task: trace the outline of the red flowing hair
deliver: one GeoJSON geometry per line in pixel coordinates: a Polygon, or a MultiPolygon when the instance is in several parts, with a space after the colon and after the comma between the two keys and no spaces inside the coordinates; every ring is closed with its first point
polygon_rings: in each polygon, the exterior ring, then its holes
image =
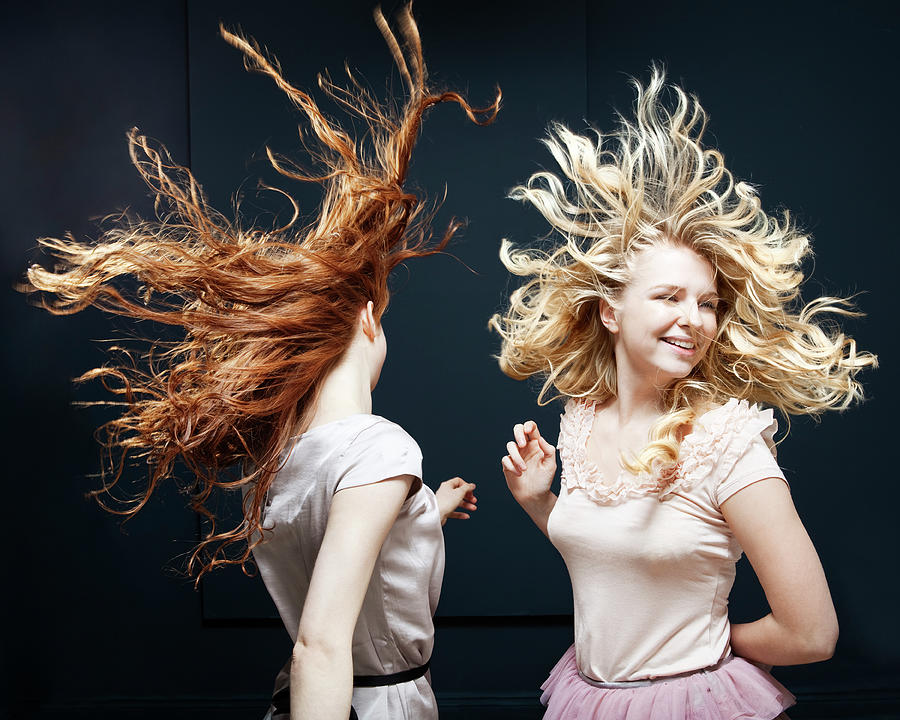
{"type": "Polygon", "coordinates": [[[260,521],[263,502],[289,441],[314,402],[319,382],[339,360],[353,337],[359,310],[371,299],[379,319],[389,301],[388,276],[400,262],[441,251],[458,227],[454,220],[436,242],[427,227],[430,217],[419,197],[403,189],[411,155],[426,109],[443,102],[457,103],[477,125],[492,122],[499,108],[500,91],[489,108],[474,109],[457,92],[430,92],[418,29],[408,4],[398,13],[399,40],[378,8],[374,18],[390,49],[408,92],[403,108],[380,104],[348,73],[349,87],[341,87],[321,75],[318,84],[327,96],[364,121],[371,144],[359,143],[320,110],[311,96],[287,83],[277,62],[252,41],[221,28],[222,38],[242,52],[246,69],[268,75],[304,115],[317,145],[308,150],[325,171],[314,176],[266,149],[273,168],[289,179],[321,184],[324,195],[316,221],[298,228],[299,206],[288,196],[295,212],[287,226],[273,230],[240,227],[212,208],[192,174],[134,129],[128,135],[131,160],[155,196],[156,220],[123,217],[94,244],[79,243],[71,236],[38,240],[58,260],[53,272],[36,265],[29,268],[24,292],[44,291],[39,304],[54,314],[71,314],[90,306],[137,320],[149,320],[182,329],[184,338],[172,343],[155,342],[143,358],[126,351],[117,363],[86,371],[77,381],[100,380],[125,409],[98,430],[105,452],[103,486],[92,493],[107,510],[129,517],[141,510],[160,483],[173,476],[179,459],[193,475],[188,487],[192,508],[210,521],[186,568],[197,579],[219,565],[239,564],[246,569],[254,545],[262,540],[260,521]],[[148,465],[149,478],[135,498],[106,504],[129,461],[148,465]],[[232,529],[219,528],[213,506],[216,494],[243,488],[243,519],[232,529]],[[228,480],[229,469],[241,472],[228,480]]]}

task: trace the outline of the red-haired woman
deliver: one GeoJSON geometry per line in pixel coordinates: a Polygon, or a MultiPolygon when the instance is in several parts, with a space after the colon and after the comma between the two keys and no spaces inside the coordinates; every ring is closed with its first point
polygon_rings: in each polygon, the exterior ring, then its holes
{"type": "Polygon", "coordinates": [[[442,524],[448,517],[466,518],[475,507],[474,486],[456,478],[443,484],[435,495],[421,481],[421,455],[415,441],[395,424],[372,414],[371,394],[385,358],[386,340],[380,321],[388,303],[388,274],[402,261],[439,251],[455,231],[452,225],[439,243],[430,243],[420,200],[402,188],[424,111],[445,100],[459,104],[474,122],[490,122],[499,106],[499,98],[482,114],[454,92],[429,92],[418,33],[408,7],[400,12],[400,42],[378,11],[375,17],[406,83],[408,98],[399,112],[384,108],[354,84],[349,91],[321,79],[324,91],[367,123],[371,145],[359,143],[321,113],[310,96],[286,83],[277,64],[252,43],[223,30],[224,38],[243,52],[247,68],[270,76],[306,117],[319,146],[314,157],[323,167],[317,175],[306,174],[269,153],[273,167],[288,178],[323,184],[324,198],[317,222],[298,228],[299,211],[287,226],[273,231],[239,227],[212,209],[191,174],[133,130],[129,137],[133,162],[154,192],[159,210],[155,221],[126,218],[90,246],[69,238],[40,240],[60,261],[54,272],[33,265],[25,290],[48,292],[43,306],[62,315],[92,305],[113,313],[183,328],[184,338],[137,365],[127,353],[121,362],[86,372],[81,380],[97,378],[124,402],[125,412],[104,426],[111,474],[98,494],[106,494],[121,477],[126,458],[144,460],[151,470],[148,484],[123,514],[137,513],[180,458],[190,470],[193,507],[209,519],[209,529],[191,556],[188,570],[198,577],[221,564],[255,561],[295,644],[291,664],[270,714],[298,718],[435,718],[438,710],[426,675],[433,642],[432,618],[443,574],[442,524]],[[209,508],[216,494],[242,489],[243,517],[235,528],[221,529],[209,508]],[[239,467],[238,479],[226,473],[239,467]]]}

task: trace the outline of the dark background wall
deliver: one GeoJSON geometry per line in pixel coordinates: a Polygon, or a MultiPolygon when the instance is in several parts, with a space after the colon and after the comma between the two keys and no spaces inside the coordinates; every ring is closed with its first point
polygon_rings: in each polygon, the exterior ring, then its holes
{"type": "MultiPolygon", "coordinates": [[[[398,275],[388,316],[389,359],[375,398],[375,411],[403,424],[424,448],[426,481],[434,485],[457,473],[479,484],[480,508],[473,521],[447,526],[448,567],[439,615],[433,681],[446,718],[540,717],[535,690],[571,640],[571,598],[563,562],[509,497],[497,466],[512,422],[534,416],[552,437],[560,407],[535,408],[535,383],[514,383],[501,375],[490,357],[498,348],[485,323],[511,289],[496,254],[501,236],[525,242],[546,230],[537,214],[503,198],[510,187],[553,161],[536,141],[550,120],[609,129],[613,111],[631,106],[627,75],[646,77],[650,60],[666,62],[671,78],[699,95],[712,119],[709,138],[723,150],[735,175],[758,185],[766,208],[789,207],[813,233],[816,258],[806,294],[857,292],[865,317],[846,324],[861,346],[880,354],[882,368],[866,376],[867,403],[819,424],[799,417],[780,452],[798,507],[823,558],[843,628],[835,658],[828,663],[777,671],[802,700],[792,718],[900,716],[895,511],[898,495],[892,472],[895,336],[893,178],[898,159],[895,140],[896,17],[887,3],[830,4],[762,2],[752,5],[637,3],[419,2],[416,8],[434,82],[466,90],[473,103],[488,102],[497,83],[504,91],[504,108],[495,126],[477,129],[452,107],[437,108],[427,120],[413,163],[412,182],[435,196],[449,188],[437,228],[455,214],[468,218],[468,228],[446,255],[415,263],[398,275]]],[[[165,143],[177,161],[190,165],[215,205],[228,213],[233,191],[243,188],[245,214],[271,212],[271,200],[254,195],[255,179],[267,176],[262,148],[297,154],[296,116],[269,80],[243,72],[239,55],[215,36],[218,20],[240,26],[276,52],[290,81],[307,89],[325,66],[339,77],[345,58],[383,95],[392,65],[370,16],[370,3],[172,2],[142,4],[38,2],[0,10],[4,34],[0,110],[2,299],[7,531],[0,713],[23,717],[260,717],[274,673],[288,655],[289,643],[258,580],[223,572],[197,591],[173,569],[197,536],[197,521],[170,488],[123,528],[84,497],[100,464],[92,433],[105,411],[73,407],[73,402],[102,398],[97,387],[73,388],[71,378],[104,360],[102,340],[134,329],[93,312],[57,319],[30,306],[12,288],[35,253],[36,236],[97,236],[96,218],[126,206],[148,215],[152,208],[126,154],[124,134],[133,124],[165,143]]],[[[736,619],[750,619],[766,607],[749,568],[742,566],[732,604],[736,619]]],[[[287,185],[312,210],[316,195],[287,185]]]]}

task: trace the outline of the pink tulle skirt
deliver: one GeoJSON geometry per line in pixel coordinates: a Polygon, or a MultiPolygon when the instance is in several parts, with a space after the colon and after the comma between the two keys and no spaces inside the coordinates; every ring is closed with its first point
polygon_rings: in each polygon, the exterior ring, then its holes
{"type": "Polygon", "coordinates": [[[738,657],[711,671],[703,671],[646,686],[633,688],[597,688],[578,677],[574,644],[558,662],[543,685],[541,702],[548,707],[543,720],[772,720],[796,702],[794,696],[767,672],[738,657]]]}

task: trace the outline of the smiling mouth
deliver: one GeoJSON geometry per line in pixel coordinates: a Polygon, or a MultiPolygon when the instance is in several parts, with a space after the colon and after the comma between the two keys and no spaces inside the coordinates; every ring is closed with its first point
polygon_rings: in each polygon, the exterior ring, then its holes
{"type": "Polygon", "coordinates": [[[684,351],[692,352],[697,348],[693,341],[665,337],[661,339],[668,344],[684,351]]]}

